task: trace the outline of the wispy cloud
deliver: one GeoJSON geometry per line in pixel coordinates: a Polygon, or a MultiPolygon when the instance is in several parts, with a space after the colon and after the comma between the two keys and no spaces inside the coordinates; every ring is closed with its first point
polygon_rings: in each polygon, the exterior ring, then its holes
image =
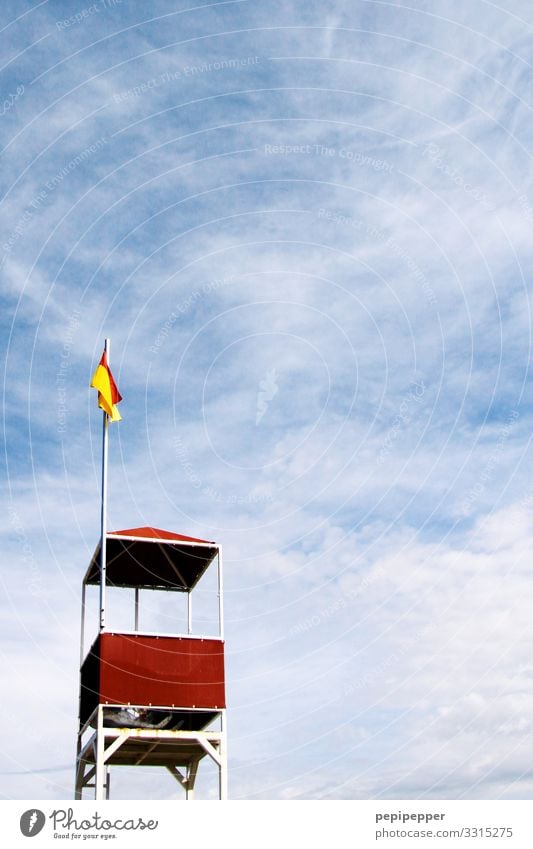
{"type": "MultiPolygon", "coordinates": [[[[123,422],[111,432],[109,526],[151,524],[220,540],[227,558],[227,641],[231,726],[232,796],[243,798],[496,797],[530,798],[531,677],[527,577],[531,407],[527,391],[531,356],[529,282],[533,268],[530,176],[532,58],[526,4],[436,3],[428,9],[364,0],[354,3],[222,2],[194,7],[157,1],[148,12],[132,2],[105,0],[89,7],[42,3],[24,11],[7,2],[0,132],[5,166],[0,177],[5,505],[1,533],[5,555],[2,639],[13,700],[3,708],[9,722],[30,723],[29,671],[48,700],[47,743],[29,740],[23,751],[6,742],[0,776],[5,798],[66,798],[72,776],[42,772],[66,764],[72,753],[76,719],[79,585],[98,534],[99,416],[87,386],[105,336],[111,336],[113,370],[123,393],[123,422]]],[[[152,785],[129,774],[117,795],[164,796],[177,792],[160,777],[152,785]]]]}

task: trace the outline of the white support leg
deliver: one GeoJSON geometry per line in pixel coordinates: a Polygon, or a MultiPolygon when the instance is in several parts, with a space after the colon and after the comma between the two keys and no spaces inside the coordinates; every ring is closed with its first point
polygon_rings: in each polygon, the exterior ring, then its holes
{"type": "Polygon", "coordinates": [[[221,760],[219,768],[219,799],[224,802],[228,797],[228,786],[227,763],[225,748],[225,742],[223,739],[220,744],[221,756],[221,760]]]}
{"type": "Polygon", "coordinates": [[[197,760],[192,761],[187,770],[187,780],[185,788],[186,790],[186,800],[189,801],[194,800],[194,790],[200,759],[195,759],[197,760]]]}
{"type": "Polygon", "coordinates": [[[228,778],[227,755],[227,740],[226,717],[226,712],[225,710],[221,712],[221,736],[219,748],[220,763],[219,766],[219,800],[227,800],[228,796],[228,778]]]}
{"type": "Polygon", "coordinates": [[[96,735],[96,750],[95,754],[96,758],[95,793],[96,801],[104,800],[105,796],[105,754],[104,750],[105,742],[103,730],[103,706],[98,704],[97,712],[96,735]]]}
{"type": "Polygon", "coordinates": [[[84,772],[83,765],[80,761],[81,745],[81,730],[78,734],[77,742],[76,761],[75,788],[75,794],[74,796],[75,800],[81,800],[82,798],[83,772],[84,772]]]}

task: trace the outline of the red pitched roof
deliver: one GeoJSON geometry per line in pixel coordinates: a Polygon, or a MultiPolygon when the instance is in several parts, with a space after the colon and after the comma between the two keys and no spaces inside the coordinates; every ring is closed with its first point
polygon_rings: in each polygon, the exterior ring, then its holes
{"type": "Polygon", "coordinates": [[[155,528],[148,526],[143,527],[107,532],[115,536],[136,537],[147,539],[165,540],[172,541],[182,541],[214,544],[213,542],[155,528]]]}
{"type": "MultiPolygon", "coordinates": [[[[106,559],[107,567],[106,578],[109,585],[119,586],[161,588],[183,591],[191,591],[220,550],[215,543],[151,527],[140,527],[106,533],[106,559]]],[[[101,545],[99,541],[84,579],[85,584],[98,584],[100,580],[100,565],[101,545]]]]}

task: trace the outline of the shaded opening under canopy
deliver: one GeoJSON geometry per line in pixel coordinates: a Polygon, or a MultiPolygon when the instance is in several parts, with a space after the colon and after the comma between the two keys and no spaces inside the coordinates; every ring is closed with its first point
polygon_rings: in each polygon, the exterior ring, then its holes
{"type": "MultiPolygon", "coordinates": [[[[187,536],[151,527],[142,527],[106,533],[106,585],[111,586],[156,589],[163,589],[186,592],[190,591],[197,583],[218,553],[218,546],[213,542],[187,536]]],[[[100,582],[100,570],[101,544],[99,541],[84,579],[85,584],[97,586],[100,582]]]]}

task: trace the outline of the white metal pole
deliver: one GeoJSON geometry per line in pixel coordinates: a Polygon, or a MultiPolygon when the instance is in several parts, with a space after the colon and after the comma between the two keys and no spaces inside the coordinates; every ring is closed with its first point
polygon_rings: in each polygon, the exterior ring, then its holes
{"type": "MultiPolygon", "coordinates": [[[[103,631],[105,626],[105,599],[106,577],[106,535],[107,513],[107,476],[108,454],[108,417],[105,411],[103,411],[102,465],[102,482],[101,505],[101,549],[100,572],[100,631],[103,631]]],[[[107,337],[105,340],[104,350],[107,354],[108,365],[109,367],[109,361],[110,341],[107,337]]]]}
{"type": "Polygon", "coordinates": [[[226,710],[221,710],[221,736],[219,750],[220,757],[219,776],[219,799],[222,801],[226,801],[228,797],[228,773],[227,750],[227,737],[226,714],[226,710]]]}
{"type": "Polygon", "coordinates": [[[86,603],[86,589],[85,582],[83,582],[82,587],[81,619],[80,651],[80,670],[83,663],[84,655],[84,643],[85,625],[86,603]]]}
{"type": "Polygon", "coordinates": [[[219,614],[219,634],[221,639],[224,639],[223,606],[223,569],[221,548],[219,546],[218,553],[218,592],[219,614]]]}
{"type": "Polygon", "coordinates": [[[84,765],[80,761],[80,755],[82,747],[81,730],[81,722],[80,724],[80,728],[78,732],[76,762],[75,791],[75,800],[81,800],[82,797],[84,770],[84,765]]]}
{"type": "Polygon", "coordinates": [[[188,592],[188,634],[191,635],[192,633],[192,594],[190,589],[188,592]]]}
{"type": "Polygon", "coordinates": [[[96,750],[95,754],[96,758],[95,771],[95,801],[103,800],[105,796],[105,764],[104,760],[105,746],[105,742],[103,728],[103,706],[98,704],[97,713],[96,736],[96,750]]]}

